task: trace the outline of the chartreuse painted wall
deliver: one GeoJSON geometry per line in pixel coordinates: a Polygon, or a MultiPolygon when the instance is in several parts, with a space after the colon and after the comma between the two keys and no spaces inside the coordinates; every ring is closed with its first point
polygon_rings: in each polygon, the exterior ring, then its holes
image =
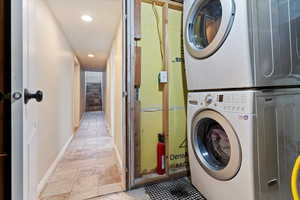
{"type": "MultiPolygon", "coordinates": [[[[152,5],[147,3],[142,3],[142,13],[141,17],[142,25],[142,38],[138,45],[142,47],[142,73],[141,86],[139,90],[139,99],[141,103],[141,130],[140,143],[141,147],[140,156],[140,173],[145,174],[154,172],[156,168],[156,153],[157,137],[158,133],[162,133],[162,91],[158,82],[158,75],[162,68],[162,61],[160,53],[159,39],[156,24],[155,17],[152,9],[152,5]]],[[[184,72],[184,68],[182,60],[182,43],[181,39],[182,31],[182,12],[180,11],[169,9],[169,24],[168,29],[170,61],[169,72],[169,123],[170,135],[169,139],[170,163],[171,167],[178,167],[184,165],[186,153],[185,143],[186,137],[186,119],[185,98],[186,94],[184,72]]],[[[162,8],[157,5],[157,10],[159,14],[160,26],[162,31],[162,8]]]]}

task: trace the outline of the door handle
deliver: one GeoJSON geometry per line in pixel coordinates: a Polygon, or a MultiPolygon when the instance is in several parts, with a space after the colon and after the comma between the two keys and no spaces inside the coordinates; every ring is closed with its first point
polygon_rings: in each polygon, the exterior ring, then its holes
{"type": "Polygon", "coordinates": [[[267,182],[268,186],[273,186],[277,184],[278,184],[278,179],[274,179],[276,178],[272,179],[267,182]]]}
{"type": "Polygon", "coordinates": [[[43,92],[39,90],[35,93],[32,93],[28,91],[30,90],[26,89],[24,91],[24,103],[27,104],[31,99],[35,99],[37,102],[41,102],[43,99],[43,92]]]}

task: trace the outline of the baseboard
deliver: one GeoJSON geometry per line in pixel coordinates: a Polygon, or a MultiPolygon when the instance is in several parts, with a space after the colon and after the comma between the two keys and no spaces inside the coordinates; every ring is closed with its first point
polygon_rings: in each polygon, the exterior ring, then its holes
{"type": "Polygon", "coordinates": [[[123,172],[124,167],[123,169],[123,164],[121,156],[119,151],[116,145],[114,143],[114,148],[116,153],[118,162],[120,169],[122,169],[123,172]]]}
{"type": "Polygon", "coordinates": [[[59,162],[62,158],[67,149],[67,148],[71,142],[74,136],[75,135],[72,135],[63,147],[59,153],[54,161],[48,169],[46,173],[41,180],[37,187],[37,197],[39,197],[42,191],[46,185],[48,181],[48,180],[55,170],[59,162]]]}

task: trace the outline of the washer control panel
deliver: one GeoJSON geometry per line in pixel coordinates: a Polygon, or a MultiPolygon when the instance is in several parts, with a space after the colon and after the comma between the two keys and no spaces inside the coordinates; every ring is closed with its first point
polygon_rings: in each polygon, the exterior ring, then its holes
{"type": "Polygon", "coordinates": [[[205,97],[205,101],[206,105],[210,105],[213,101],[213,96],[209,94],[205,97]]]}
{"type": "Polygon", "coordinates": [[[208,108],[221,110],[230,112],[249,113],[253,113],[254,99],[254,91],[240,91],[236,92],[225,92],[219,93],[221,92],[203,93],[190,93],[189,96],[189,102],[193,102],[193,104],[189,103],[191,105],[197,105],[201,107],[205,107],[208,108]]]}

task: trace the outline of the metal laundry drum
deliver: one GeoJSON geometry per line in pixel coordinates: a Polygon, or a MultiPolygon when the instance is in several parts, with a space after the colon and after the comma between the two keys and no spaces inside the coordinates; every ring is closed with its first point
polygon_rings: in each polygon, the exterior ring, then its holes
{"type": "Polygon", "coordinates": [[[234,20],[235,12],[235,5],[233,0],[196,0],[189,11],[185,27],[185,41],[188,52],[194,57],[201,59],[206,58],[210,56],[216,52],[221,46],[226,39],[231,29],[234,20]]]}
{"type": "Polygon", "coordinates": [[[224,181],[229,180],[236,176],[240,168],[242,160],[242,152],[239,140],[232,126],[222,115],[215,111],[211,110],[205,110],[198,113],[194,118],[192,124],[192,132],[191,137],[192,147],[195,155],[199,163],[204,169],[208,174],[216,179],[224,181]]]}

